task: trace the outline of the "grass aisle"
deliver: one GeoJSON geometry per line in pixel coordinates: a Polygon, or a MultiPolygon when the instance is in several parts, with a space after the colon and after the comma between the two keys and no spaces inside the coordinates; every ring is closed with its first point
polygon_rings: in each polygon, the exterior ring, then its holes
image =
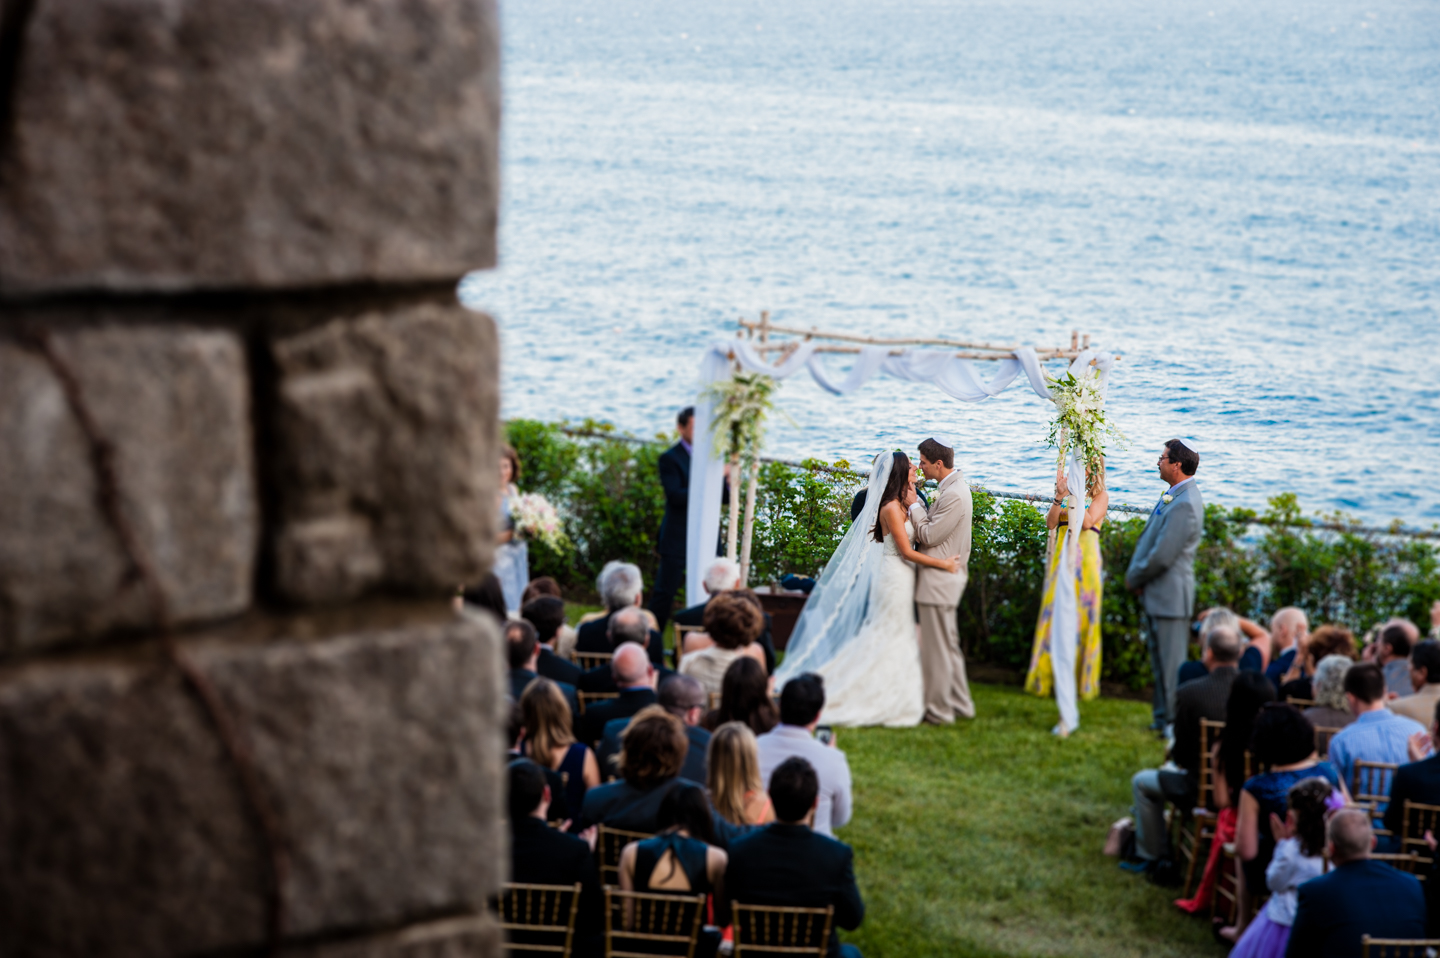
{"type": "Polygon", "coordinates": [[[1063,743],[1048,735],[1056,715],[1052,701],[1034,698],[1011,686],[973,685],[979,718],[948,728],[838,730],[839,744],[848,755],[855,781],[855,816],[839,836],[855,848],[857,875],[867,906],[867,920],[857,932],[845,935],[870,958],[917,958],[921,956],[1197,956],[1216,958],[1225,952],[1211,940],[1207,921],[1182,915],[1170,902],[1178,895],[1120,870],[1100,852],[1108,825],[1129,811],[1131,774],[1161,761],[1162,744],[1147,730],[1149,707],[1143,703],[1111,699],[1082,704],[1082,731],[1063,743]]]}

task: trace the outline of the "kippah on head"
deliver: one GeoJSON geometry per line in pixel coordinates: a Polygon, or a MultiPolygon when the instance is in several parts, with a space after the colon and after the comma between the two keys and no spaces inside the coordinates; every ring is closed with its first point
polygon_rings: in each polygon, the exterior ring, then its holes
{"type": "Polygon", "coordinates": [[[1192,442],[1184,438],[1176,436],[1172,438],[1170,441],[1179,443],[1187,449],[1199,455],[1199,451],[1192,442]]]}

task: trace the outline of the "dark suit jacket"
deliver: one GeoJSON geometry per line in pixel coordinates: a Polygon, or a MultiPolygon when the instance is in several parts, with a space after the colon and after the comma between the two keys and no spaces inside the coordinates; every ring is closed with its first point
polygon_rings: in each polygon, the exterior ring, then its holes
{"type": "Polygon", "coordinates": [[[1397,843],[1402,829],[1403,809],[1405,800],[1432,805],[1440,805],[1440,755],[1435,755],[1422,761],[1401,765],[1393,775],[1389,801],[1384,818],[1384,826],[1395,834],[1397,843]]]}
{"type": "MultiPolygon", "coordinates": [[[[775,653],[771,631],[772,627],[772,621],[769,613],[764,613],[764,629],[760,637],[756,640],[762,647],[765,653],[765,662],[767,673],[773,674],[775,667],[775,653]]],[[[703,626],[703,616],[709,600],[708,596],[706,602],[685,609],[673,615],[672,619],[677,625],[696,626],[703,626]]]]}
{"type": "Polygon", "coordinates": [[[659,533],[657,551],[659,555],[684,558],[686,552],[691,454],[678,442],[659,457],[658,470],[666,501],[665,509],[659,533]]]}
{"type": "Polygon", "coordinates": [[[1382,938],[1415,939],[1425,938],[1426,908],[1420,883],[1416,878],[1382,862],[1363,860],[1347,863],[1302,884],[1298,890],[1298,907],[1286,952],[1287,958],[1358,958],[1361,954],[1361,939],[1364,934],[1382,938]]]}
{"type": "Polygon", "coordinates": [[[1201,761],[1206,760],[1199,750],[1199,722],[1202,717],[1213,721],[1225,721],[1230,688],[1238,672],[1234,665],[1218,666],[1205,676],[1180,685],[1176,692],[1176,718],[1174,730],[1175,739],[1171,754],[1175,763],[1186,772],[1189,786],[1193,791],[1201,761]]]}
{"type": "Polygon", "coordinates": [[[586,793],[581,815],[582,824],[586,827],[592,824],[603,824],[616,828],[655,834],[658,830],[657,817],[660,805],[670,790],[681,784],[700,784],[677,777],[668,780],[646,791],[642,791],[623,779],[590,789],[586,793]]]}
{"type": "MultiPolygon", "coordinates": [[[[617,718],[606,723],[599,746],[596,751],[602,779],[612,776],[619,777],[618,761],[623,733],[628,726],[631,718],[617,718]]],[[[682,778],[702,783],[707,781],[706,758],[711,732],[697,726],[687,726],[686,731],[689,744],[685,761],[680,774],[682,778]]]]}
{"type": "Polygon", "coordinates": [[[511,824],[512,881],[519,883],[558,885],[572,885],[578,881],[582,885],[580,905],[577,916],[577,936],[590,938],[600,934],[603,902],[596,858],[584,840],[551,828],[536,818],[529,817],[511,824]]]}
{"type": "MultiPolygon", "coordinates": [[[[547,822],[559,822],[573,817],[572,813],[567,804],[565,783],[560,774],[556,771],[542,765],[541,769],[551,790],[552,799],[546,815],[547,822]]],[[[507,753],[507,762],[527,757],[517,751],[511,750],[507,753]]]]}
{"type": "MultiPolygon", "coordinates": [[[[511,669],[509,673],[510,693],[514,701],[518,702],[526,686],[537,677],[537,673],[523,669],[511,669]]],[[[562,682],[556,682],[571,708],[572,715],[578,715],[578,700],[575,686],[562,682]]]]}
{"type": "MultiPolygon", "coordinates": [[[[864,917],[864,904],[855,881],[852,850],[848,845],[814,832],[806,826],[776,823],[756,830],[733,841],[730,847],[725,882],[733,900],[745,904],[799,907],[834,907],[834,926],[848,930],[858,928],[864,917]]],[[[832,929],[828,953],[833,958],[839,951],[838,937],[832,929]]]]}
{"type": "Polygon", "coordinates": [[[584,670],[573,663],[559,656],[549,649],[541,645],[537,668],[538,674],[555,681],[577,687],[584,670]]]}
{"type": "MultiPolygon", "coordinates": [[[[577,631],[576,652],[599,653],[610,653],[614,651],[607,633],[611,612],[604,617],[581,625],[577,631]]],[[[664,648],[663,639],[660,633],[652,629],[649,633],[649,643],[647,649],[651,662],[658,667],[662,665],[664,660],[664,648]]]]}
{"type": "Polygon", "coordinates": [[[593,748],[602,736],[607,723],[616,719],[628,719],[646,707],[655,704],[658,700],[655,692],[648,688],[623,690],[616,699],[605,700],[589,704],[581,720],[580,738],[593,748]]]}

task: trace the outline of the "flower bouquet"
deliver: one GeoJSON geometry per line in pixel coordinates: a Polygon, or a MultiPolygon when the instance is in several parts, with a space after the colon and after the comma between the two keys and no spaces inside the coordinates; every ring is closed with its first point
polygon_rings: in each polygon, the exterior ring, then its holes
{"type": "Polygon", "coordinates": [[[1128,444],[1128,438],[1106,418],[1105,403],[1098,371],[1086,369],[1078,379],[1068,371],[1063,377],[1049,380],[1048,390],[1057,410],[1055,417],[1051,422],[1047,443],[1058,450],[1057,462],[1063,464],[1068,450],[1078,450],[1088,475],[1094,476],[1102,473],[1107,440],[1124,449],[1128,444]]]}
{"type": "Polygon", "coordinates": [[[554,552],[563,552],[569,541],[561,520],[554,506],[540,493],[525,493],[511,500],[510,509],[516,533],[522,539],[539,541],[554,552]]]}

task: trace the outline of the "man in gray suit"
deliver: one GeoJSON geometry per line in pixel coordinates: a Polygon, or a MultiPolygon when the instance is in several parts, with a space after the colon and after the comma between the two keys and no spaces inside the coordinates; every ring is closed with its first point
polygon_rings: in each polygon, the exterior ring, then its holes
{"type": "Polygon", "coordinates": [[[1155,507],[1138,542],[1126,575],[1126,586],[1140,598],[1146,615],[1155,686],[1153,729],[1166,732],[1175,723],[1175,695],[1179,668],[1187,657],[1190,619],[1193,612],[1195,591],[1193,561],[1203,531],[1204,505],[1194,477],[1199,465],[1199,454],[1187,441],[1178,438],[1167,441],[1158,461],[1159,475],[1170,487],[1155,507]]]}
{"type": "Polygon", "coordinates": [[[939,482],[935,498],[927,510],[918,500],[909,506],[919,552],[940,558],[960,557],[961,563],[956,573],[923,567],[918,570],[915,600],[919,613],[921,632],[921,659],[926,705],[924,719],[929,724],[952,724],[957,715],[973,719],[975,712],[958,635],[957,607],[968,579],[968,564],[972,543],[972,495],[959,470],[954,468],[954,450],[931,438],[919,444],[920,470],[928,478],[939,482]]]}

